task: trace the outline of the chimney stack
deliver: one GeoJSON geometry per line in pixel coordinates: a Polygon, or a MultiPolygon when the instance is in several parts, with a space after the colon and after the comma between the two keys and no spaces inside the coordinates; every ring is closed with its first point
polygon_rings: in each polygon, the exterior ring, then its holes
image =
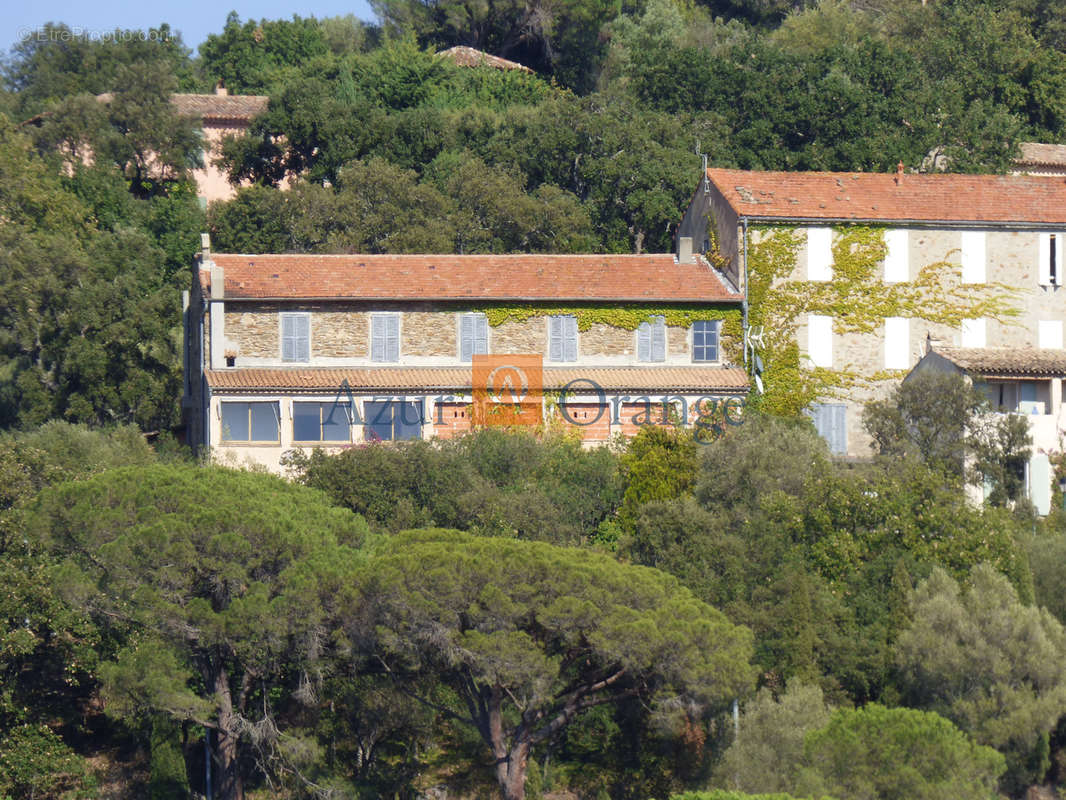
{"type": "Polygon", "coordinates": [[[215,94],[219,96],[228,96],[228,91],[224,84],[223,80],[219,80],[215,88],[215,94]]]}
{"type": "Polygon", "coordinates": [[[904,173],[904,165],[901,159],[897,165],[896,171],[895,182],[898,186],[900,184],[904,173]]]}
{"type": "Polygon", "coordinates": [[[694,263],[692,237],[683,236],[678,238],[678,264],[689,264],[694,263]]]}

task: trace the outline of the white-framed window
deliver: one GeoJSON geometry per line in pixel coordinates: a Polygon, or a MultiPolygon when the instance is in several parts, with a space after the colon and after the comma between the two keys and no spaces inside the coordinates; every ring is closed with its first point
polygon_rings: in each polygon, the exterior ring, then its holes
{"type": "Polygon", "coordinates": [[[423,399],[419,398],[412,401],[404,399],[372,400],[364,401],[364,437],[366,441],[391,441],[420,439],[422,435],[422,427],[425,422],[423,399]]]}
{"type": "Polygon", "coordinates": [[[692,328],[693,334],[693,343],[692,358],[694,362],[715,362],[719,360],[719,346],[720,320],[698,320],[693,322],[692,328]]]}
{"type": "Polygon", "coordinates": [[[378,362],[399,362],[400,316],[396,313],[376,313],[371,315],[371,361],[378,362]]]}
{"type": "Polygon", "coordinates": [[[460,360],[464,362],[471,362],[473,354],[488,354],[488,326],[486,314],[480,313],[465,313],[460,316],[460,360]]]}
{"type": "Polygon", "coordinates": [[[1066,238],[1066,233],[1040,233],[1038,251],[1038,281],[1041,286],[1059,286],[1064,285],[1063,243],[1066,238]]]}
{"type": "Polygon", "coordinates": [[[578,348],[578,341],[577,320],[575,316],[565,315],[549,317],[549,360],[557,362],[573,362],[577,360],[578,348]]]}
{"type": "Polygon", "coordinates": [[[966,319],[962,320],[961,334],[961,346],[968,348],[982,348],[986,347],[986,329],[987,327],[985,318],[978,318],[976,319],[966,319]]]}
{"type": "Polygon", "coordinates": [[[293,401],[292,408],[293,442],[350,442],[351,412],[350,407],[335,400],[328,402],[293,401]]]}
{"type": "Polygon", "coordinates": [[[310,338],[311,316],[309,312],[284,312],[280,314],[281,338],[281,353],[282,361],[289,362],[310,362],[310,338]]]}
{"type": "Polygon", "coordinates": [[[637,331],[637,355],[639,361],[648,362],[661,362],[666,360],[666,333],[665,318],[661,316],[656,316],[639,324],[637,331]]]}
{"type": "Polygon", "coordinates": [[[1040,349],[1063,349],[1063,322],[1060,320],[1040,320],[1038,323],[1038,340],[1040,349]]]}
{"type": "Polygon", "coordinates": [[[886,246],[886,254],[884,262],[884,279],[885,283],[904,282],[909,281],[909,232],[905,229],[890,229],[884,231],[884,239],[886,246]]]}
{"type": "Polygon", "coordinates": [[[221,433],[221,441],[225,443],[267,443],[276,444],[280,442],[280,414],[278,401],[252,402],[222,401],[220,405],[221,433]]]}
{"type": "Polygon", "coordinates": [[[910,340],[909,319],[900,317],[890,317],[885,319],[884,334],[884,365],[886,369],[906,369],[910,367],[910,340]]]}
{"type": "Polygon", "coordinates": [[[811,281],[828,281],[833,279],[832,252],[832,229],[828,227],[808,227],[807,232],[807,279],[811,281]]]}
{"type": "Polygon", "coordinates": [[[961,235],[961,250],[962,284],[986,283],[986,236],[984,231],[963,231],[961,235]]]}
{"type": "Polygon", "coordinates": [[[809,314],[807,322],[808,341],[807,354],[812,366],[829,368],[833,368],[833,321],[831,317],[824,315],[809,314]]]}

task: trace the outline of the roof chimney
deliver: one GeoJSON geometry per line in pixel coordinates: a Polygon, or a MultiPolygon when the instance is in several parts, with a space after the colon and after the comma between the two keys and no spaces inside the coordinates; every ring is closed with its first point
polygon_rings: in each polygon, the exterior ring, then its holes
{"type": "Polygon", "coordinates": [[[228,96],[228,91],[224,84],[223,80],[219,80],[216,86],[214,91],[216,95],[221,96],[228,96]]]}
{"type": "Polygon", "coordinates": [[[211,256],[211,250],[210,237],[208,233],[204,232],[201,235],[201,260],[205,262],[210,260],[211,256]]]}
{"type": "Polygon", "coordinates": [[[678,238],[678,264],[689,264],[694,263],[692,237],[683,236],[678,238]]]}
{"type": "Polygon", "coordinates": [[[900,184],[902,177],[904,173],[904,165],[901,159],[897,164],[895,182],[897,185],[900,184]]]}

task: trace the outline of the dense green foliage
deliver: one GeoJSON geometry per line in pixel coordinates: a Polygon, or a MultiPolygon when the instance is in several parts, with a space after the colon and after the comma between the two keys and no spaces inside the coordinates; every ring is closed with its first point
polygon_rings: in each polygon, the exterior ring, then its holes
{"type": "Polygon", "coordinates": [[[281,797],[401,797],[563,791],[622,800],[641,800],[714,785],[713,800],[735,800],[734,788],[812,797],[988,797],[997,788],[1018,796],[1030,781],[1066,784],[1062,638],[1066,553],[1063,515],[1036,522],[1017,498],[1025,437],[1015,422],[974,435],[977,404],[959,394],[954,405],[910,383],[868,417],[882,452],[875,464],[836,464],[808,422],[782,403],[695,442],[667,428],[648,429],[627,448],[588,450],[566,437],[488,431],[446,442],[364,447],[292,458],[295,486],[270,477],[164,462],[166,432],[179,425],[181,292],[203,229],[219,250],[325,252],[666,252],[706,154],[710,165],[776,169],[1005,171],[1021,140],[1066,141],[1066,14],[1046,0],[821,0],[678,0],[461,3],[379,0],[379,25],[352,19],[229,20],[193,55],[164,23],[144,36],[83,37],[58,24],[17,44],[3,64],[0,118],[0,506],[0,796],[93,796],[95,771],[121,745],[142,768],[128,793],[159,798],[203,794],[203,733],[210,731],[226,800],[241,787],[281,797]],[[253,184],[203,213],[188,179],[201,154],[194,124],[175,115],[169,93],[210,91],[220,80],[231,92],[270,94],[270,109],[225,149],[225,168],[253,184]],[[535,73],[459,67],[434,53],[461,43],[526,63],[535,73]],[[958,491],[969,459],[994,488],[987,507],[968,505],[958,491]],[[742,709],[739,741],[723,708],[735,697],[742,709]]]}

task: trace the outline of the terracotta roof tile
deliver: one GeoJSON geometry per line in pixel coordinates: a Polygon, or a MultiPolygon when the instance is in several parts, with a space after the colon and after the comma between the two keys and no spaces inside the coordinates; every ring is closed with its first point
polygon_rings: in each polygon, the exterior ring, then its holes
{"type": "MultiPolygon", "coordinates": [[[[225,298],[230,299],[289,299],[470,300],[739,302],[742,296],[731,291],[702,258],[691,264],[678,264],[672,255],[246,255],[214,254],[211,259],[225,271],[225,298]]],[[[206,294],[209,290],[210,272],[201,268],[200,279],[206,294]]]]}
{"type": "Polygon", "coordinates": [[[933,351],[965,371],[987,377],[1060,376],[1066,375],[1066,350],[1044,350],[1029,348],[963,348],[936,346],[933,351]]]}
{"type": "Polygon", "coordinates": [[[924,222],[946,222],[1066,224],[1066,180],[1035,176],[936,174],[903,174],[804,172],[758,172],[709,168],[706,175],[739,216],[764,219],[873,220],[924,222]]]}
{"type": "Polygon", "coordinates": [[[516,70],[533,73],[532,69],[522,64],[489,54],[468,46],[456,46],[440,52],[436,55],[452,59],[457,65],[467,67],[488,66],[502,70],[516,70]]]}
{"type": "Polygon", "coordinates": [[[1017,164],[1066,167],[1066,145],[1029,142],[1022,142],[1020,146],[1021,156],[1013,161],[1017,164]]]}
{"type": "Polygon", "coordinates": [[[244,119],[249,120],[265,112],[269,102],[269,96],[200,94],[174,94],[170,100],[180,114],[199,118],[244,119]]]}
{"type": "MultiPolygon", "coordinates": [[[[268,110],[269,96],[202,94],[172,94],[171,102],[179,114],[198,118],[250,120],[268,110]]],[[[102,103],[110,103],[114,96],[110,91],[96,96],[97,100],[102,103]]]]}
{"type": "MultiPolygon", "coordinates": [[[[471,387],[471,369],[467,367],[381,367],[377,368],[246,368],[205,371],[208,383],[214,392],[275,391],[300,391],[335,392],[345,380],[354,392],[399,390],[418,392],[469,391],[471,387]]],[[[544,367],[544,389],[558,390],[575,380],[593,381],[607,391],[634,391],[747,392],[747,376],[742,369],[732,367],[665,366],[661,367],[544,367]]]]}

